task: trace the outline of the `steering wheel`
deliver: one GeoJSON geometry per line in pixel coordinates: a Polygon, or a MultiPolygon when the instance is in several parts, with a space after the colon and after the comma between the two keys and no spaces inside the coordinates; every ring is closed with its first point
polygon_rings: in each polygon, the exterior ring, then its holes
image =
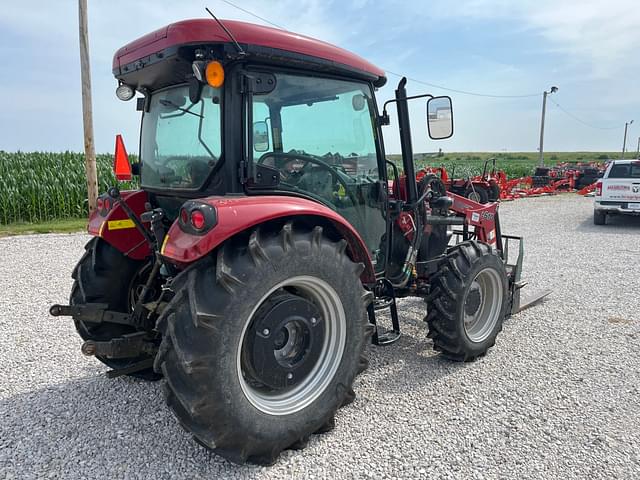
{"type": "MultiPolygon", "coordinates": [[[[354,205],[358,205],[359,202],[357,201],[348,185],[340,175],[338,170],[334,167],[320,158],[304,154],[277,152],[268,152],[261,157],[256,163],[260,164],[264,163],[265,159],[270,158],[278,159],[279,158],[290,161],[299,160],[307,163],[297,172],[298,180],[308,171],[309,164],[317,165],[329,171],[333,179],[343,186],[346,194],[354,205]]],[[[292,175],[288,178],[283,178],[285,182],[293,186],[297,184],[287,182],[285,181],[292,177],[292,175]]],[[[280,175],[283,176],[283,169],[276,167],[280,171],[280,175]]]]}

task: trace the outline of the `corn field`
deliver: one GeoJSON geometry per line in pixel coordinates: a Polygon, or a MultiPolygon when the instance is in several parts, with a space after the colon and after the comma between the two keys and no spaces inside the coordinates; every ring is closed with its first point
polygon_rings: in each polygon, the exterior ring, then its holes
{"type": "MultiPolygon", "coordinates": [[[[81,217],[86,216],[88,212],[86,185],[83,154],[70,152],[58,153],[36,152],[25,153],[21,152],[11,153],[0,151],[0,224],[22,221],[35,223],[55,219],[81,217]]],[[[108,186],[116,184],[112,171],[113,155],[104,154],[97,157],[99,191],[104,192],[108,186]]]]}

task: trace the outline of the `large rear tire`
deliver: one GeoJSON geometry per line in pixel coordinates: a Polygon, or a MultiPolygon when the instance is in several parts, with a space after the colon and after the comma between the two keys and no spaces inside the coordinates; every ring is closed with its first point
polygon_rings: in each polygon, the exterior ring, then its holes
{"type": "MultiPolygon", "coordinates": [[[[85,252],[72,273],[74,281],[69,302],[73,305],[88,303],[106,303],[110,310],[126,313],[131,312],[142,283],[146,280],[145,271],[147,274],[151,262],[136,261],[127,257],[106,242],[98,238],[93,238],[85,245],[85,252]]],[[[134,327],[110,323],[93,324],[75,320],[76,330],[83,340],[106,341],[136,332],[134,327]]],[[[151,358],[147,353],[131,358],[111,359],[98,356],[98,360],[113,369],[122,369],[151,358]]],[[[149,368],[130,375],[134,377],[149,380],[158,380],[161,376],[149,368]]]]}
{"type": "Polygon", "coordinates": [[[494,345],[508,311],[508,287],[506,271],[501,257],[485,243],[474,241],[468,241],[452,247],[437,272],[432,278],[428,300],[428,312],[425,319],[429,326],[429,337],[433,339],[434,349],[455,361],[471,361],[486,354],[487,350],[494,345]]]}
{"type": "Polygon", "coordinates": [[[166,378],[166,401],[181,424],[199,443],[234,463],[273,464],[283,449],[303,447],[311,434],[331,427],[336,410],[354,399],[352,384],[355,377],[366,365],[363,353],[366,337],[372,333],[366,318],[366,308],[372,295],[363,288],[359,278],[363,265],[353,263],[345,253],[346,241],[330,241],[318,225],[311,231],[296,230],[288,223],[278,231],[263,229],[253,231],[249,238],[230,240],[218,249],[216,256],[203,259],[179,275],[173,282],[175,296],[158,321],[157,329],[164,335],[155,366],[166,378]]]}
{"type": "Polygon", "coordinates": [[[605,212],[598,210],[594,210],[593,221],[595,225],[605,225],[606,223],[606,219],[607,215],[605,212]]]}

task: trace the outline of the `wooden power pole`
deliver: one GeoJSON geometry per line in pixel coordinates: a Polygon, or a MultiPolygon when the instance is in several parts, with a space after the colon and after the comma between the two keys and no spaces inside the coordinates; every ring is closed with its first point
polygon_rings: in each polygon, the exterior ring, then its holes
{"type": "Polygon", "coordinates": [[[92,212],[96,207],[96,201],[98,193],[96,159],[94,140],[92,113],[91,78],[89,56],[89,48],[87,18],[87,0],[79,0],[79,35],[81,78],[84,139],[86,179],[87,183],[89,212],[92,212]]]}

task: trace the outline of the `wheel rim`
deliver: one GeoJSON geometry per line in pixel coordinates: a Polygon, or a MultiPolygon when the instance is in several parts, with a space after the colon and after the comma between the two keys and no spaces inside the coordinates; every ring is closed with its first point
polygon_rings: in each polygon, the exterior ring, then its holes
{"type": "Polygon", "coordinates": [[[480,195],[475,191],[473,191],[469,193],[468,198],[473,201],[480,203],[480,195]]]}
{"type": "Polygon", "coordinates": [[[304,409],[322,394],[332,380],[341,362],[346,342],[346,316],[338,294],[327,282],[316,277],[306,276],[297,276],[280,283],[271,289],[255,306],[244,325],[239,343],[236,362],[239,381],[244,394],[254,407],[270,415],[288,415],[304,409]]]}
{"type": "Polygon", "coordinates": [[[479,343],[487,339],[491,334],[500,317],[502,308],[503,288],[502,280],[499,274],[495,269],[489,268],[485,268],[476,275],[473,280],[465,298],[464,307],[464,326],[467,337],[474,343],[479,343]]]}

